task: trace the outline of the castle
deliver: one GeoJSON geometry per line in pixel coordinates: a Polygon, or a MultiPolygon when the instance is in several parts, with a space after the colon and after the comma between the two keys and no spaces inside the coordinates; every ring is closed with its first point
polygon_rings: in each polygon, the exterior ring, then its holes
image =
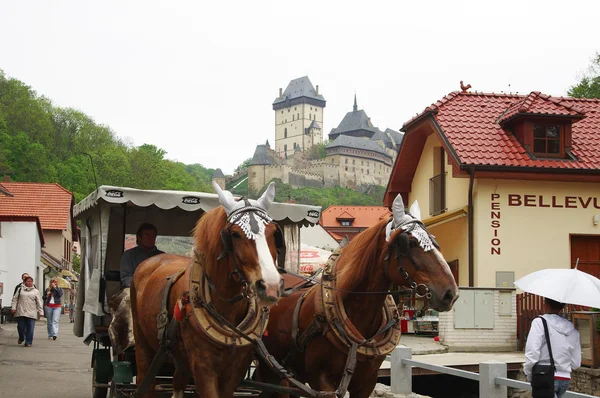
{"type": "Polygon", "coordinates": [[[291,81],[285,90],[279,89],[279,95],[272,104],[275,115],[275,145],[272,149],[268,141],[262,145],[257,145],[248,172],[248,189],[257,192],[274,177],[295,188],[304,186],[317,187],[343,186],[365,192],[372,185],[386,186],[404,134],[389,129],[383,131],[373,125],[364,110],[359,110],[355,95],[353,110],[347,113],[338,126],[329,132],[329,141],[325,148],[326,158],[318,157],[312,147],[324,143],[322,130],[326,100],[319,92],[319,86],[314,87],[308,77],[305,76],[291,81]]]}

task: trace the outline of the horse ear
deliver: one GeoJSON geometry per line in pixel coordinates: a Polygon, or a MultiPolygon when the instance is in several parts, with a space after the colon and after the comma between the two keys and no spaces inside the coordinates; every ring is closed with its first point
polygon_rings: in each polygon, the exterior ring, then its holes
{"type": "Polygon", "coordinates": [[[233,196],[229,191],[225,191],[221,189],[219,185],[214,181],[212,183],[213,188],[219,197],[219,201],[225,210],[228,216],[234,208],[236,203],[234,200],[233,196]]]}
{"type": "Polygon", "coordinates": [[[421,220],[421,212],[420,207],[417,200],[415,200],[411,206],[409,210],[409,213],[414,217],[419,220],[421,220]]]}
{"type": "Polygon", "coordinates": [[[398,194],[393,203],[392,207],[392,211],[394,222],[395,225],[399,225],[404,217],[405,217],[404,205],[403,200],[401,194],[398,194]]]}
{"type": "Polygon", "coordinates": [[[259,206],[265,210],[266,211],[269,209],[274,200],[275,196],[275,183],[271,182],[268,187],[263,194],[257,201],[259,206]]]}

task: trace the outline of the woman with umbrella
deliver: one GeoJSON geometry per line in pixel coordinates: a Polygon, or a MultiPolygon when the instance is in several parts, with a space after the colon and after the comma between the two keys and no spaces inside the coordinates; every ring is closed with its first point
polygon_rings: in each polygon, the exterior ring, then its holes
{"type": "Polygon", "coordinates": [[[553,395],[551,390],[548,395],[539,393],[533,383],[533,397],[562,397],[569,387],[571,371],[581,367],[581,354],[580,335],[571,322],[559,315],[564,307],[564,303],[596,307],[600,307],[600,280],[591,275],[577,270],[577,263],[574,269],[545,269],[531,273],[516,281],[515,285],[524,291],[544,297],[544,306],[545,314],[533,319],[527,340],[525,354],[526,360],[524,370],[529,380],[536,371],[535,365],[553,365],[554,384],[553,395]]]}

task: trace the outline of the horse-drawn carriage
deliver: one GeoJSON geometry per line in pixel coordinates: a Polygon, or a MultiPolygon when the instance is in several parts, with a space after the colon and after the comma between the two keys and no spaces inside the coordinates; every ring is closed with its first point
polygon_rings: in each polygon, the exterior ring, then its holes
{"type": "Polygon", "coordinates": [[[428,297],[431,307],[442,311],[450,309],[457,296],[457,287],[434,239],[417,217],[406,213],[400,195],[394,203],[393,217],[379,222],[359,235],[343,249],[339,248],[329,260],[320,281],[310,287],[298,275],[300,228],[318,223],[320,207],[273,203],[274,185],[270,186],[258,200],[234,200],[232,195],[213,184],[218,195],[169,191],[146,191],[103,186],[76,206],[75,215],[82,223],[82,273],[75,334],[94,344],[92,357],[94,397],[105,396],[109,388],[113,396],[154,396],[155,391],[165,391],[177,398],[194,389],[201,397],[270,396],[272,392],[286,396],[343,396],[347,390],[353,398],[368,397],[377,379],[377,371],[385,357],[399,342],[398,312],[388,291],[390,284],[408,287],[418,295],[428,297]],[[162,235],[187,236],[194,230],[188,257],[166,254],[153,257],[140,264],[134,276],[130,293],[134,350],[117,340],[132,340],[126,331],[115,337],[114,329],[109,336],[110,311],[107,299],[119,292],[118,268],[126,234],[134,231],[143,222],[153,222],[162,235]],[[133,374],[137,377],[137,387],[131,384],[133,374]],[[284,264],[288,274],[276,265],[284,264]],[[250,375],[252,364],[259,367],[250,375]]]}

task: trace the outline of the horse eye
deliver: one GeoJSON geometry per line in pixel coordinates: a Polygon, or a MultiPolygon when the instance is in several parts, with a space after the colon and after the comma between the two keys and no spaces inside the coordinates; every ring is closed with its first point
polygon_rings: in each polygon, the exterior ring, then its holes
{"type": "Polygon", "coordinates": [[[239,233],[234,231],[234,232],[231,233],[232,238],[237,238],[235,239],[241,238],[240,234],[239,233]]]}

